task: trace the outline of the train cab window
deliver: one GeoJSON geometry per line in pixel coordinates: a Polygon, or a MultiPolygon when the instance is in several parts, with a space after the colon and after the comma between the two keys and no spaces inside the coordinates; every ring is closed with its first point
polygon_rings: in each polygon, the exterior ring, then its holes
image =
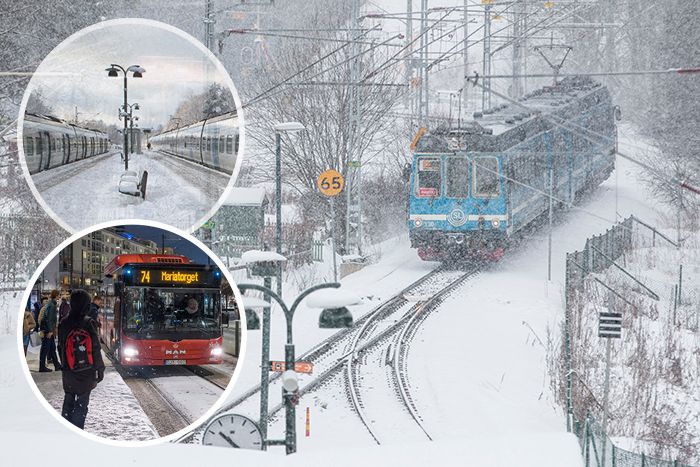
{"type": "Polygon", "coordinates": [[[498,159],[491,157],[480,157],[473,160],[473,194],[475,197],[486,198],[498,197],[500,193],[499,170],[499,166],[498,159]]]}
{"type": "Polygon", "coordinates": [[[439,197],[441,193],[441,163],[439,158],[435,157],[423,157],[418,159],[417,166],[415,189],[416,196],[421,197],[439,197]]]}
{"type": "Polygon", "coordinates": [[[465,157],[446,157],[445,176],[446,180],[445,185],[445,189],[446,197],[451,198],[467,198],[469,195],[469,173],[470,161],[465,157]]]}
{"type": "Polygon", "coordinates": [[[233,138],[230,134],[226,139],[226,153],[231,154],[233,154],[233,138]]]}
{"type": "Polygon", "coordinates": [[[31,137],[25,137],[24,140],[24,149],[25,155],[30,156],[34,154],[34,139],[31,137]]]}

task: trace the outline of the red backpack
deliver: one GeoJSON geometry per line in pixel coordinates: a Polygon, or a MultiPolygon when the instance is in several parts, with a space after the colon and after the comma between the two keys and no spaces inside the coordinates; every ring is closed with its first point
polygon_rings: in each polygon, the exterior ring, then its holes
{"type": "Polygon", "coordinates": [[[72,371],[79,372],[94,369],[93,363],[92,346],[92,337],[87,329],[76,327],[68,332],[66,343],[66,359],[67,367],[72,371]]]}

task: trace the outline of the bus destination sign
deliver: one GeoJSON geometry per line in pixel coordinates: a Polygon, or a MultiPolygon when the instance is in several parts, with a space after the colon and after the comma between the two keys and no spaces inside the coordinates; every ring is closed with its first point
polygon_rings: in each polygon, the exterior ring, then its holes
{"type": "Polygon", "coordinates": [[[218,269],[210,270],[177,269],[143,268],[129,268],[129,270],[125,270],[124,280],[127,285],[132,285],[176,287],[218,287],[220,283],[221,273],[218,269]]]}

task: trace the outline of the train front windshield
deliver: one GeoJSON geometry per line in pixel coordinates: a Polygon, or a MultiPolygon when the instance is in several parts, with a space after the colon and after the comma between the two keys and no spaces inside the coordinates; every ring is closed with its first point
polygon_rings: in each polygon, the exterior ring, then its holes
{"type": "Polygon", "coordinates": [[[140,339],[167,339],[176,337],[180,339],[200,339],[215,338],[220,335],[220,295],[218,290],[156,288],[147,287],[126,287],[123,297],[124,322],[123,331],[131,338],[140,339]]]}

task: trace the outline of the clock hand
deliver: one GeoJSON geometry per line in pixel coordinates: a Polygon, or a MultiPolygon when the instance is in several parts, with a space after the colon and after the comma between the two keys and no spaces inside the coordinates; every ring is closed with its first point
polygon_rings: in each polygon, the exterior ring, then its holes
{"type": "Polygon", "coordinates": [[[219,432],[219,435],[234,448],[240,448],[231,438],[222,432],[219,432]]]}

